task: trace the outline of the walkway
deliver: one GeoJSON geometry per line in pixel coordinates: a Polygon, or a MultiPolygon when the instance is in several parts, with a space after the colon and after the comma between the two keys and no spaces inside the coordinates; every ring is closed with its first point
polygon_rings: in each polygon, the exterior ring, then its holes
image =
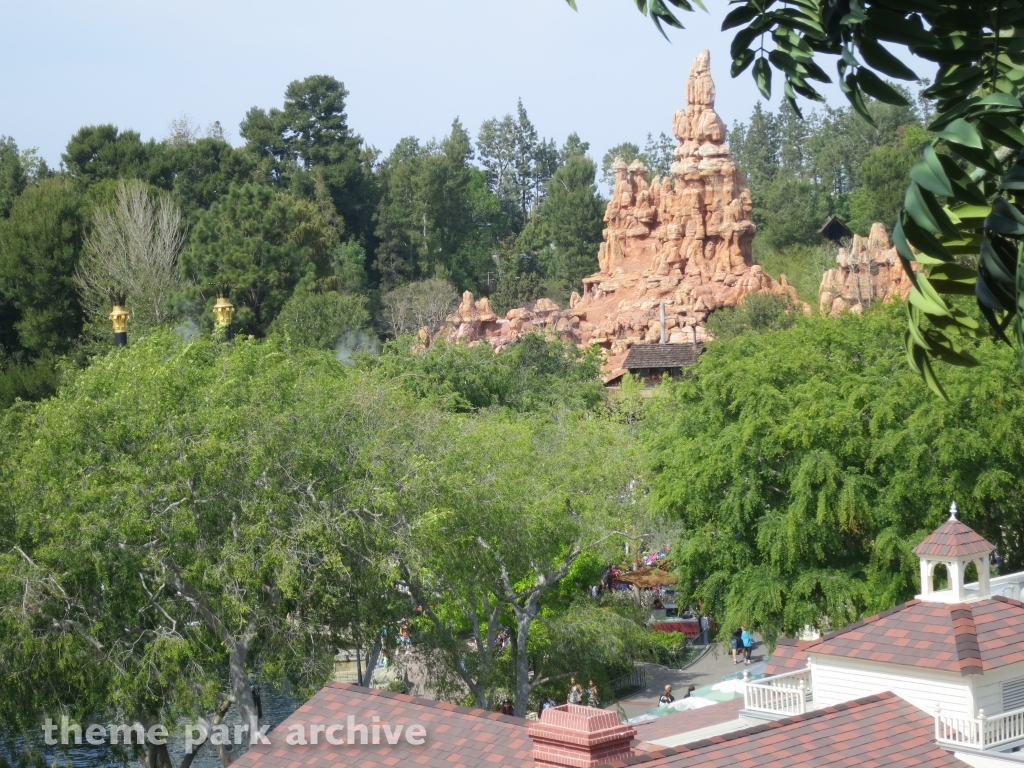
{"type": "MultiPolygon", "coordinates": [[[[743,671],[744,663],[734,664],[728,647],[716,644],[703,656],[683,671],[649,663],[643,664],[647,672],[648,679],[646,688],[607,707],[607,709],[623,712],[627,718],[632,718],[658,706],[658,699],[666,684],[672,685],[673,693],[677,699],[684,695],[691,684],[697,688],[719,682],[728,676],[743,671]]],[[[755,636],[755,644],[752,656],[752,663],[759,662],[767,658],[767,652],[759,637],[755,636]]]]}

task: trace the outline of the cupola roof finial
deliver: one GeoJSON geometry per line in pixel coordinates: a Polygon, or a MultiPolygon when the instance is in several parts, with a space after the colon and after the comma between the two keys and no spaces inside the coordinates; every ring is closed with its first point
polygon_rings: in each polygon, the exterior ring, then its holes
{"type": "Polygon", "coordinates": [[[953,501],[950,506],[950,515],[949,520],[953,521],[957,520],[957,515],[958,509],[955,501],[953,501]]]}

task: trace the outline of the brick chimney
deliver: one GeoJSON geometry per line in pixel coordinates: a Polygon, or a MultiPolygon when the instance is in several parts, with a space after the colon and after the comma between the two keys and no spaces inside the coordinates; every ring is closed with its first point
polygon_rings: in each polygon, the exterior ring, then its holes
{"type": "Polygon", "coordinates": [[[593,768],[598,765],[632,756],[630,744],[637,734],[633,727],[621,723],[617,713],[599,709],[568,704],[541,711],[540,720],[529,725],[528,734],[534,742],[532,754],[535,765],[541,768],[593,768]]]}

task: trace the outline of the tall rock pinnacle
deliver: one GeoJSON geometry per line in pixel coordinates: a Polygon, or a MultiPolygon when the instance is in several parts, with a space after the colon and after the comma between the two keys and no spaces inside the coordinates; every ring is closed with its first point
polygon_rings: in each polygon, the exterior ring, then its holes
{"type": "Polygon", "coordinates": [[[485,336],[497,349],[535,328],[550,330],[583,345],[600,344],[607,352],[606,371],[615,372],[632,344],[659,342],[661,336],[660,305],[665,304],[668,342],[699,342],[708,338],[703,323],[711,312],[721,307],[738,305],[749,293],[780,293],[806,308],[782,275],[777,283],[752,262],[751,245],[756,229],[750,218],[751,198],[744,178],[730,155],[725,124],[714,109],[716,91],[710,72],[710,52],[704,49],[695,59],[686,86],[687,107],[673,114],[673,131],[679,142],[669,177],[648,180],[648,170],[639,159],[627,165],[620,157],[614,160],[615,185],[604,217],[607,227],[598,253],[599,271],[583,280],[583,296],[573,294],[568,311],[550,304],[511,311],[505,319],[482,323],[470,293],[452,319],[452,334],[471,339],[485,336]]]}

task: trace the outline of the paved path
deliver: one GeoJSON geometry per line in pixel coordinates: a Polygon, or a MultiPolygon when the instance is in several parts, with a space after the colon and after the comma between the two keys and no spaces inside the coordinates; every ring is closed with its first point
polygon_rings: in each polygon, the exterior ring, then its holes
{"type": "MultiPolygon", "coordinates": [[[[716,644],[703,656],[686,669],[680,670],[649,663],[643,664],[647,672],[647,687],[640,691],[606,708],[619,711],[629,719],[658,706],[658,699],[666,684],[671,684],[677,700],[683,696],[691,684],[697,688],[719,682],[728,676],[744,670],[744,663],[734,664],[728,647],[716,644]]],[[[752,654],[752,664],[767,659],[767,652],[759,637],[755,637],[755,644],[752,654]]]]}

